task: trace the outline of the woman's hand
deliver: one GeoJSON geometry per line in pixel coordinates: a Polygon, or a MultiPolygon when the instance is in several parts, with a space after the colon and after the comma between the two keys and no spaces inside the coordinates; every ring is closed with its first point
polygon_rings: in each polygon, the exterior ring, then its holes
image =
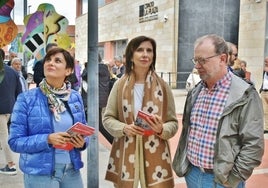
{"type": "Polygon", "coordinates": [[[69,134],[66,132],[59,132],[55,133],[49,134],[48,139],[48,143],[54,145],[62,145],[68,143],[66,142],[71,142],[71,138],[69,134]]]}
{"type": "Polygon", "coordinates": [[[84,146],[85,142],[84,137],[81,135],[76,135],[72,137],[71,136],[71,141],[72,145],[76,148],[82,148],[84,146]]]}
{"type": "Polygon", "coordinates": [[[158,135],[162,134],[163,129],[163,125],[162,118],[160,116],[156,115],[152,115],[152,117],[148,118],[147,119],[148,122],[152,130],[158,134],[158,135]]]}
{"type": "Polygon", "coordinates": [[[124,134],[128,136],[142,135],[144,134],[144,130],[140,127],[136,125],[135,126],[133,122],[132,124],[129,124],[128,126],[128,124],[124,126],[123,131],[124,134]]]}

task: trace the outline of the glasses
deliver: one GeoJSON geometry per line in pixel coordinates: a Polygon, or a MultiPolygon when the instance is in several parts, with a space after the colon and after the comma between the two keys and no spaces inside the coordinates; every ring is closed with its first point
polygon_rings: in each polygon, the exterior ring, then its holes
{"type": "Polygon", "coordinates": [[[200,65],[204,65],[208,59],[218,56],[220,55],[217,54],[206,58],[200,57],[196,58],[192,58],[191,60],[193,63],[195,65],[199,63],[200,65]]]}

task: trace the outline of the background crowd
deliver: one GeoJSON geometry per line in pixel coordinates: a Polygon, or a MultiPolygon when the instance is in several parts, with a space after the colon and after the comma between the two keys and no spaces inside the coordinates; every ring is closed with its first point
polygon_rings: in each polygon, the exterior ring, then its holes
{"type": "MultiPolygon", "coordinates": [[[[268,134],[268,56],[264,60],[263,78],[261,88],[255,89],[255,80],[247,69],[247,62],[239,58],[238,51],[238,46],[216,35],[206,35],[197,39],[194,45],[193,68],[186,82],[186,88],[188,92],[183,113],[183,126],[176,154],[172,160],[168,140],[175,135],[178,129],[174,99],[170,87],[156,74],[156,41],[150,37],[140,36],[133,38],[126,47],[125,54],[116,56],[106,64],[99,55],[98,61],[99,79],[99,130],[112,146],[109,162],[106,174],[106,180],[113,182],[115,187],[147,187],[152,184],[158,187],[174,187],[174,181],[172,167],[178,176],[184,176],[188,187],[195,188],[199,186],[195,180],[198,178],[202,181],[201,185],[224,187],[232,187],[243,188],[253,169],[259,165],[264,151],[264,143],[263,134],[268,134]],[[144,130],[134,123],[139,110],[149,113],[152,117],[146,119],[154,134],[148,136],[144,136],[144,130]]],[[[0,174],[17,175],[17,169],[11,149],[16,152],[21,153],[20,162],[20,167],[25,174],[24,182],[25,187],[38,186],[48,186],[56,184],[68,185],[70,182],[83,186],[79,169],[84,166],[78,153],[86,149],[89,139],[79,136],[73,139],[64,131],[76,122],[87,124],[87,109],[90,104],[87,98],[89,76],[87,72],[87,61],[83,65],[75,59],[75,54],[57,47],[57,43],[47,44],[45,58],[35,63],[33,69],[35,86],[32,90],[27,80],[27,74],[23,68],[21,59],[14,53],[10,53],[10,61],[4,65],[4,78],[0,84],[0,90],[4,92],[0,96],[0,143],[5,155],[6,165],[0,169],[0,174]],[[65,180],[49,180],[51,176],[60,177],[63,171],[69,174],[76,172],[76,179],[70,176],[65,180]],[[73,147],[69,152],[53,146],[65,144],[71,142],[73,147]],[[37,164],[37,157],[43,155],[47,160],[46,167],[37,164]],[[53,155],[56,160],[55,171],[51,174],[51,159],[53,155]],[[37,128],[34,123],[37,119],[41,121],[37,128]],[[42,182],[38,181],[37,177],[44,178],[42,182]],[[25,161],[26,155],[30,160],[25,161]],[[21,118],[19,114],[25,114],[21,118]]],[[[1,58],[5,58],[4,52],[1,48],[1,58]]]]}

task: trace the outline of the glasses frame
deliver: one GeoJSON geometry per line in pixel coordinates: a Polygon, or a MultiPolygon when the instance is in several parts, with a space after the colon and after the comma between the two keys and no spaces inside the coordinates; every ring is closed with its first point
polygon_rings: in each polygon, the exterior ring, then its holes
{"type": "Polygon", "coordinates": [[[217,54],[204,58],[201,57],[197,58],[192,58],[191,60],[194,65],[201,64],[199,65],[204,65],[208,59],[210,59],[214,57],[219,56],[219,54],[217,54]]]}

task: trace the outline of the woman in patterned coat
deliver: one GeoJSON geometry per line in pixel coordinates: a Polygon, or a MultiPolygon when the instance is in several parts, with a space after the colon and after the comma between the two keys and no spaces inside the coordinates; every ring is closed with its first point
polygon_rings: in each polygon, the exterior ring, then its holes
{"type": "Polygon", "coordinates": [[[140,185],[143,188],[169,188],[174,187],[174,180],[171,165],[171,158],[168,140],[175,135],[178,129],[178,122],[176,117],[174,99],[170,87],[155,73],[156,53],[156,43],[154,39],[144,36],[138,36],[130,41],[126,49],[126,72],[115,84],[110,94],[103,120],[104,127],[115,137],[112,147],[106,176],[106,180],[113,182],[116,188],[136,188],[140,185]],[[151,130],[152,134],[147,135],[145,130],[134,123],[139,110],[144,111],[152,117],[146,119],[151,130]]]}

